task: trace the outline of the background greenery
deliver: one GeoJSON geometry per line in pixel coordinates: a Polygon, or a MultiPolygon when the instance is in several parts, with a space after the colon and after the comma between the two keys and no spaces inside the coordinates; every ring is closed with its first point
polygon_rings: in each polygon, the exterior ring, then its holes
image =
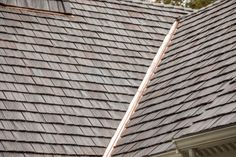
{"type": "Polygon", "coordinates": [[[156,2],[161,3],[175,5],[179,6],[188,7],[195,9],[199,9],[208,5],[216,1],[217,0],[156,0],[156,2]]]}

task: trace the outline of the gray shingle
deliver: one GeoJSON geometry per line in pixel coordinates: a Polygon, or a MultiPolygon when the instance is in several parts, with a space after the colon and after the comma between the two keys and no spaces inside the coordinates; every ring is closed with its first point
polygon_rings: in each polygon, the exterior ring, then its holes
{"type": "Polygon", "coordinates": [[[18,6],[39,9],[41,12],[11,7],[0,6],[0,88],[0,118],[4,135],[2,144],[9,155],[17,154],[27,156],[101,156],[114,133],[141,81],[154,55],[166,34],[160,32],[162,28],[166,33],[177,16],[185,15],[188,11],[181,9],[175,9],[163,6],[154,6],[150,4],[141,5],[137,2],[112,0],[98,1],[81,0],[64,1],[64,8],[61,4],[61,0],[44,0],[20,0],[18,6]],[[72,14],[74,16],[58,14],[54,12],[72,14]],[[42,12],[43,9],[55,13],[42,12]]]}
{"type": "Polygon", "coordinates": [[[235,82],[233,81],[236,76],[233,66],[235,66],[235,35],[236,29],[232,29],[235,22],[231,22],[235,17],[235,11],[236,3],[232,1],[224,1],[222,0],[200,11],[181,18],[178,28],[167,51],[149,84],[141,100],[137,109],[126,126],[121,138],[115,148],[112,156],[123,156],[133,154],[137,154],[134,156],[147,156],[160,154],[176,148],[172,142],[173,139],[213,129],[230,125],[235,125],[235,82]]]}

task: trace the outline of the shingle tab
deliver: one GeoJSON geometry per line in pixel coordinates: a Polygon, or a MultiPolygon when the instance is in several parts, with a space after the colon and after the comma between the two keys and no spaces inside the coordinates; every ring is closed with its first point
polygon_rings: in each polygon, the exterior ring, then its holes
{"type": "Polygon", "coordinates": [[[146,90],[141,100],[137,109],[126,126],[126,128],[116,146],[113,152],[113,156],[145,156],[156,155],[176,148],[171,140],[220,127],[231,125],[235,125],[235,119],[236,115],[235,108],[235,79],[236,75],[235,70],[235,54],[236,50],[235,39],[236,32],[235,25],[236,1],[222,0],[206,8],[185,17],[180,18],[179,25],[170,45],[161,63],[157,69],[146,90]]]}

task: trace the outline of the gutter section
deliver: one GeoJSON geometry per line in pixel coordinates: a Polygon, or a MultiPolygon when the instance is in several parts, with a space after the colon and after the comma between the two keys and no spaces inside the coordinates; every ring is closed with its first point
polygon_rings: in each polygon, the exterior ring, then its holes
{"type": "Polygon", "coordinates": [[[147,72],[132,101],[130,104],[128,109],[117,129],[108,146],[103,156],[104,157],[110,157],[114,148],[116,145],[122,133],[125,129],[126,124],[127,124],[130,119],[131,116],[135,111],[143,95],[146,88],[156,69],[160,63],[163,56],[167,49],[174,34],[176,30],[178,25],[178,21],[175,21],[166,37],[165,38],[155,57],[152,62],[152,63],[147,72]]]}
{"type": "Polygon", "coordinates": [[[195,135],[174,140],[174,142],[176,146],[180,151],[183,150],[187,150],[189,149],[207,146],[209,147],[209,146],[222,143],[230,143],[234,141],[236,141],[236,125],[233,126],[224,128],[211,131],[195,135]]]}
{"type": "Polygon", "coordinates": [[[179,151],[173,150],[168,152],[167,152],[159,154],[160,155],[154,155],[150,157],[183,157],[183,155],[178,152],[179,151]]]}
{"type": "MultiPolygon", "coordinates": [[[[236,142],[236,125],[232,125],[234,126],[231,126],[206,132],[201,133],[194,135],[180,138],[172,141],[175,145],[176,150],[173,150],[153,156],[154,157],[196,157],[200,156],[196,154],[196,150],[200,149],[204,150],[210,148],[214,148],[215,152],[217,147],[219,148],[219,152],[217,152],[218,155],[225,156],[225,154],[223,154],[233,150],[223,148],[228,145],[233,145],[235,144],[232,144],[236,142]],[[220,147],[223,146],[225,146],[224,147],[220,147]]],[[[214,154],[209,154],[206,156],[214,156],[214,154]]],[[[235,146],[233,151],[236,151],[236,150],[235,146]]]]}

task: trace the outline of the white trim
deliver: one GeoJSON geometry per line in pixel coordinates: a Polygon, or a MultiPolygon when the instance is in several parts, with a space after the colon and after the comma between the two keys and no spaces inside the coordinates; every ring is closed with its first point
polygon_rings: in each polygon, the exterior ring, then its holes
{"type": "Polygon", "coordinates": [[[184,152],[188,153],[190,157],[194,157],[194,149],[197,148],[207,148],[213,146],[218,145],[235,142],[236,140],[236,125],[228,127],[227,127],[202,133],[174,140],[173,141],[176,147],[176,150],[172,150],[167,152],[156,155],[153,157],[183,157],[182,153],[184,152]]]}
{"type": "Polygon", "coordinates": [[[184,150],[193,148],[197,148],[200,146],[208,146],[212,144],[216,144],[229,142],[236,141],[236,125],[234,126],[226,127],[224,128],[211,131],[191,136],[178,139],[174,140],[177,149],[178,148],[180,150],[184,150]]]}
{"type": "Polygon", "coordinates": [[[158,66],[172,38],[172,37],[176,30],[177,29],[178,21],[175,21],[166,37],[165,38],[154,59],[145,76],[141,84],[132,101],[130,104],[128,109],[117,129],[108,146],[103,156],[104,157],[110,157],[115,145],[116,145],[122,133],[125,128],[125,126],[128,122],[131,116],[135,110],[151,78],[152,77],[155,70],[158,66]]]}
{"type": "Polygon", "coordinates": [[[182,154],[181,155],[178,151],[174,150],[172,151],[170,151],[163,153],[153,156],[154,157],[183,157],[182,154]]]}

